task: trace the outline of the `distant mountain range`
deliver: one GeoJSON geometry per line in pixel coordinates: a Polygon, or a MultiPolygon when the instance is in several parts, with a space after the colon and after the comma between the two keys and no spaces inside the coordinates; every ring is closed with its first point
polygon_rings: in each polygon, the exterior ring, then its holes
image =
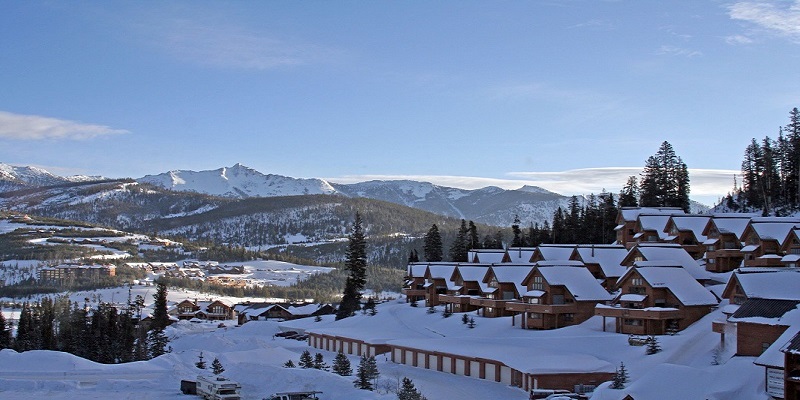
{"type": "MultiPolygon", "coordinates": [[[[431,183],[408,180],[385,181],[379,180],[350,184],[332,183],[322,179],[302,179],[270,174],[265,174],[240,164],[235,166],[203,171],[177,170],[135,179],[140,184],[147,184],[175,193],[192,193],[213,196],[233,200],[311,195],[329,195],[379,200],[422,210],[449,217],[466,219],[485,224],[505,227],[510,226],[517,215],[524,224],[541,223],[550,219],[557,207],[566,207],[569,201],[568,197],[533,186],[525,186],[515,190],[508,190],[492,186],[474,190],[461,189],[436,185],[431,183]]],[[[4,192],[41,187],[67,185],[104,179],[99,177],[60,177],[40,168],[12,166],[0,163],[0,192],[4,192]]]]}

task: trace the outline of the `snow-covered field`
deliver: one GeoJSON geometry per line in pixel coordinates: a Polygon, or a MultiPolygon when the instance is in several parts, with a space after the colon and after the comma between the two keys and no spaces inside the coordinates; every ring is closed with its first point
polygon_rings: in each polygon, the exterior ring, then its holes
{"type": "MultiPolygon", "coordinates": [[[[179,380],[194,378],[199,371],[194,365],[201,350],[208,363],[217,356],[226,370],[224,375],[241,383],[243,399],[259,399],[275,391],[304,390],[323,390],[322,399],[395,399],[395,394],[360,391],[353,388],[352,377],[344,378],[325,371],[282,368],[289,358],[296,364],[303,349],[322,354],[329,365],[335,353],[309,348],[305,342],[272,337],[281,327],[338,331],[342,335],[385,338],[424,348],[432,347],[453,353],[470,354],[480,347],[480,353],[498,352],[497,359],[537,365],[537,352],[566,355],[560,362],[581,362],[579,357],[570,358],[569,354],[581,354],[615,366],[624,361],[632,379],[626,390],[600,389],[593,398],[602,400],[621,399],[630,392],[637,399],[704,399],[757,400],[768,399],[764,393],[764,368],[753,365],[753,357],[730,357],[734,344],[729,342],[721,357],[721,365],[711,365],[720,337],[711,331],[711,321],[721,317],[721,311],[715,311],[676,336],[659,336],[663,352],[646,356],[644,347],[628,346],[626,336],[602,331],[601,318],[594,317],[582,325],[548,331],[528,331],[512,326],[510,318],[476,318],[477,326],[471,330],[461,323],[459,314],[446,319],[439,314],[428,314],[424,307],[414,308],[405,303],[390,302],[379,305],[377,316],[359,315],[335,323],[330,315],[319,322],[309,319],[282,322],[253,321],[239,327],[216,328],[216,324],[180,322],[167,329],[173,352],[149,361],[120,365],[100,365],[57,352],[35,351],[19,354],[9,350],[0,351],[0,399],[52,398],[57,399],[166,399],[191,398],[179,394],[179,380]]],[[[402,377],[410,377],[428,399],[527,399],[527,394],[520,389],[494,382],[395,364],[382,355],[377,358],[381,376],[380,387],[393,388],[402,377]]],[[[170,293],[170,300],[174,301],[189,293],[170,293]]],[[[349,357],[355,370],[357,357],[349,357]]]]}

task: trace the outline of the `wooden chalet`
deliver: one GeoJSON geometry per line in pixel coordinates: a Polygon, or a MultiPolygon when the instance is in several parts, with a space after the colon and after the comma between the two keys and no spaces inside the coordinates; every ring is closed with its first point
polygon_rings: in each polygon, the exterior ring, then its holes
{"type": "Polygon", "coordinates": [[[743,246],[740,239],[752,216],[738,214],[730,215],[720,214],[711,218],[702,233],[707,238],[704,244],[706,248],[705,258],[707,271],[720,273],[731,271],[741,266],[745,255],[741,251],[743,246]]]}
{"type": "Polygon", "coordinates": [[[490,267],[490,264],[483,264],[461,263],[454,270],[450,280],[455,290],[450,291],[446,294],[440,294],[438,297],[439,302],[445,305],[452,312],[467,312],[477,310],[478,306],[470,304],[470,299],[474,297],[481,297],[488,294],[488,287],[483,281],[490,267]]]}
{"type": "Polygon", "coordinates": [[[410,263],[407,267],[407,273],[405,279],[404,285],[401,291],[406,297],[406,302],[416,303],[414,302],[425,300],[427,292],[425,286],[428,263],[410,263]]]}
{"type": "Polygon", "coordinates": [[[470,298],[470,304],[479,308],[480,315],[487,317],[499,317],[513,315],[506,308],[507,302],[518,300],[526,288],[521,283],[534,267],[532,264],[507,264],[499,265],[495,264],[490,267],[482,281],[486,286],[487,294],[483,297],[476,297],[470,298]]]}
{"type": "Polygon", "coordinates": [[[448,291],[452,292],[459,289],[450,280],[458,263],[436,262],[438,263],[429,263],[425,275],[426,282],[423,286],[426,291],[426,307],[440,305],[439,295],[446,295],[448,291]]]}
{"type": "Polygon", "coordinates": [[[597,305],[594,313],[603,317],[603,329],[607,318],[614,318],[616,323],[616,332],[621,333],[643,335],[660,335],[679,331],[684,329],[710,312],[712,308],[718,305],[717,298],[697,281],[683,268],[677,265],[672,267],[666,266],[632,267],[620,279],[616,286],[620,293],[611,306],[597,305]]]}
{"type": "Polygon", "coordinates": [[[196,318],[204,320],[230,320],[235,318],[234,306],[221,300],[206,301],[188,300],[184,300],[172,308],[172,314],[177,318],[181,320],[186,320],[196,318]]]}
{"type": "Polygon", "coordinates": [[[667,234],[666,241],[681,245],[694,259],[698,259],[702,258],[706,250],[704,243],[707,239],[703,232],[711,219],[711,217],[706,215],[675,215],[670,217],[665,228],[667,234]]]}
{"type": "Polygon", "coordinates": [[[610,289],[622,275],[626,272],[627,268],[621,265],[623,259],[628,255],[628,251],[623,245],[578,245],[569,259],[582,262],[589,271],[602,285],[605,289],[610,289]]]}
{"type": "Polygon", "coordinates": [[[783,242],[780,249],[783,256],[781,259],[782,265],[789,268],[798,268],[800,265],[800,228],[793,228],[788,234],[786,238],[783,242]]]}
{"type": "Polygon", "coordinates": [[[638,218],[640,214],[645,214],[656,215],[660,214],[673,215],[684,215],[685,213],[681,208],[675,207],[623,207],[617,215],[615,231],[616,231],[616,244],[624,245],[628,250],[637,244],[637,239],[633,237],[638,233],[637,228],[638,218]]]}
{"type": "Polygon", "coordinates": [[[745,244],[741,251],[744,256],[743,266],[748,267],[780,267],[784,265],[782,262],[783,254],[781,250],[783,242],[789,235],[796,225],[800,225],[800,220],[793,218],[783,218],[776,217],[772,218],[753,218],[745,229],[740,240],[745,244]]]}
{"type": "Polygon", "coordinates": [[[580,262],[566,263],[559,263],[554,264],[539,263],[521,283],[526,286],[527,291],[522,294],[522,301],[513,301],[506,304],[506,310],[522,314],[521,328],[526,329],[553,329],[581,323],[594,315],[594,308],[599,303],[607,303],[613,298],[580,262]]]}
{"type": "Polygon", "coordinates": [[[651,214],[643,213],[638,216],[635,228],[636,233],[634,234],[633,239],[638,243],[664,243],[669,242],[671,238],[666,231],[667,224],[672,216],[671,214],[651,214]]]}
{"type": "Polygon", "coordinates": [[[699,282],[703,283],[709,281],[711,276],[701,265],[698,261],[692,258],[680,244],[668,243],[641,243],[630,249],[626,257],[622,260],[621,265],[626,267],[630,267],[636,264],[643,265],[642,262],[654,262],[656,265],[665,263],[669,265],[677,265],[682,267],[699,282]]]}
{"type": "Polygon", "coordinates": [[[784,400],[800,400],[800,332],[798,332],[780,349],[784,356],[784,372],[783,381],[784,385],[783,396],[784,400]]]}

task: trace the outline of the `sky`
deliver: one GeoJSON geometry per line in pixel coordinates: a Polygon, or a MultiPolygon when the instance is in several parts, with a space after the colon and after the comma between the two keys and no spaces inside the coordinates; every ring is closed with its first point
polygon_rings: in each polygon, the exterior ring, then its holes
{"type": "Polygon", "coordinates": [[[0,163],[38,166],[60,175],[97,175],[114,178],[137,177],[174,170],[209,170],[241,163],[260,172],[346,183],[375,179],[414,179],[469,189],[493,185],[511,189],[532,184],[567,195],[617,191],[668,140],[690,169],[691,197],[709,205],[732,189],[746,147],[752,138],[776,137],[792,108],[800,106],[800,0],[724,1],[585,0],[499,1],[305,1],[234,2],[0,1],[0,163]]]}

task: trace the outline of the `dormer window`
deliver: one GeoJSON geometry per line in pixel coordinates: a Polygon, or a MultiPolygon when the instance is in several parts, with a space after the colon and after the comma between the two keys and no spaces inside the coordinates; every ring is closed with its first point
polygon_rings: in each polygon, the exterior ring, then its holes
{"type": "Polygon", "coordinates": [[[498,286],[498,282],[496,278],[497,277],[492,277],[488,283],[488,286],[492,288],[497,288],[498,286]]]}
{"type": "Polygon", "coordinates": [[[534,281],[530,288],[533,290],[544,290],[543,280],[543,276],[534,276],[534,281]]]}
{"type": "Polygon", "coordinates": [[[711,228],[708,234],[708,238],[718,238],[719,236],[719,231],[714,227],[712,228],[711,228]]]}

